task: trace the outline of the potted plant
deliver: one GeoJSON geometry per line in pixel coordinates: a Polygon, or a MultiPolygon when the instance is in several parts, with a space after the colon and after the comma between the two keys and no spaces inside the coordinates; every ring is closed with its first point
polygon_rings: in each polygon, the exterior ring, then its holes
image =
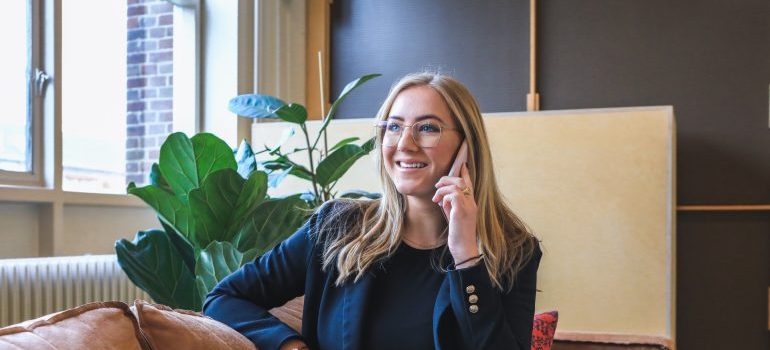
{"type": "MultiPolygon", "coordinates": [[[[326,128],[332,120],[337,107],[352,90],[378,75],[364,75],[349,83],[332,105],[312,143],[307,128],[307,111],[303,105],[287,104],[275,97],[264,95],[241,95],[230,100],[229,109],[239,115],[251,118],[274,118],[298,125],[303,133],[307,147],[286,152],[281,149],[282,142],[255,153],[245,139],[235,152],[222,140],[211,134],[201,133],[189,138],[182,133],[171,134],[161,147],[159,161],[152,166],[149,186],[139,187],[130,182],[127,192],[141,199],[156,211],[162,227],[138,232],[133,241],[122,239],[116,242],[115,247],[119,263],[130,279],[157,302],[176,308],[200,310],[206,295],[220,280],[249,261],[271,249],[301,226],[313,209],[336,195],[335,184],[355,162],[373,149],[373,138],[357,146],[358,137],[345,139],[329,148],[326,142],[326,128]],[[273,199],[267,193],[268,186],[277,186],[288,174],[309,181],[309,191],[273,199]],[[307,154],[308,168],[291,159],[303,151],[307,154]],[[268,160],[256,160],[256,154],[265,154],[268,160]],[[319,143],[324,138],[322,151],[319,143]]],[[[340,195],[351,198],[366,197],[375,198],[379,195],[360,191],[349,191],[340,195]]],[[[286,138],[294,134],[286,132],[286,138]]]]}

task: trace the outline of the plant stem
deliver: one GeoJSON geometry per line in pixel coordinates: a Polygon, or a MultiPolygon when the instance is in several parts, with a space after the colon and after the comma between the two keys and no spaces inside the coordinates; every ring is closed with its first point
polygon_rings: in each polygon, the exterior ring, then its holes
{"type": "Polygon", "coordinates": [[[315,197],[317,199],[319,198],[319,194],[317,186],[316,174],[315,174],[313,157],[312,152],[315,147],[311,148],[310,143],[309,137],[305,123],[302,123],[300,126],[303,133],[306,141],[309,161],[310,165],[310,169],[315,197]]]}

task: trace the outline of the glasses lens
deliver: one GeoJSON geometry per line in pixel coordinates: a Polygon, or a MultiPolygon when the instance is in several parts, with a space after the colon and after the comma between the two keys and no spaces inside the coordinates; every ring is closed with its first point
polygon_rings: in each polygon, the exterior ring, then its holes
{"type": "Polygon", "coordinates": [[[413,133],[415,140],[420,147],[427,148],[436,146],[440,138],[441,134],[441,129],[440,125],[434,122],[426,121],[413,125],[413,133]]]}
{"type": "Polygon", "coordinates": [[[383,134],[382,139],[383,145],[388,146],[395,146],[398,142],[403,130],[402,124],[393,121],[389,121],[383,125],[382,129],[383,134]]]}

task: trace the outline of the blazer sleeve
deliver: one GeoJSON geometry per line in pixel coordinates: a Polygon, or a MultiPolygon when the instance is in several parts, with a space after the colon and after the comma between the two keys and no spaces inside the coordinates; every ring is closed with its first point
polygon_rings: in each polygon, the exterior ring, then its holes
{"type": "Polygon", "coordinates": [[[215,288],[208,294],[203,306],[204,314],[227,325],[246,336],[260,349],[278,349],[283,342],[291,338],[302,338],[297,332],[268,312],[271,308],[283,305],[288,301],[304,293],[307,270],[314,248],[314,230],[322,215],[320,211],[314,215],[299,229],[288,238],[270,251],[243,266],[219,282],[215,288]]]}
{"type": "Polygon", "coordinates": [[[535,303],[537,272],[542,254],[538,243],[531,259],[518,274],[512,289],[505,293],[494,287],[483,263],[468,268],[448,271],[451,307],[459,325],[461,336],[467,349],[497,349],[530,350],[535,303]],[[469,299],[476,299],[474,304],[469,299]]]}

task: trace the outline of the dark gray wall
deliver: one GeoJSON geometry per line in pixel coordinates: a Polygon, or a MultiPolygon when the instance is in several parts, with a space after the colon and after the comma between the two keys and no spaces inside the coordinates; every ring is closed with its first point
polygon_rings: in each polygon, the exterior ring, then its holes
{"type": "MultiPolygon", "coordinates": [[[[770,79],[770,0],[719,1],[621,0],[539,0],[539,64],[538,82],[543,110],[655,105],[674,105],[677,124],[678,203],[683,204],[770,204],[770,136],[768,103],[770,79]]],[[[405,73],[427,68],[452,74],[465,83],[478,98],[483,112],[524,111],[528,87],[528,1],[406,0],[334,0],[332,7],[331,85],[335,96],[349,80],[367,73],[377,72],[385,74],[355,93],[340,109],[340,117],[368,117],[374,114],[393,81],[405,73]]],[[[770,349],[770,333],[767,329],[767,289],[770,284],[770,213],[683,213],[678,214],[677,321],[679,349],[770,349]]]]}

